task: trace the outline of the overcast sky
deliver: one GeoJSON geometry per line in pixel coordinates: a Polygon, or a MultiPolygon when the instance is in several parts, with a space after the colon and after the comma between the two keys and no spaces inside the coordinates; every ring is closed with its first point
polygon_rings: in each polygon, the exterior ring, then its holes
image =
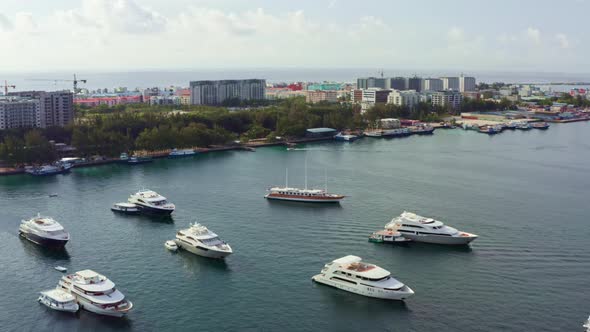
{"type": "Polygon", "coordinates": [[[114,70],[302,67],[432,69],[564,72],[590,72],[590,45],[587,32],[587,16],[590,11],[590,0],[549,1],[545,0],[498,0],[494,1],[460,0],[435,1],[419,0],[353,0],[191,0],[0,0],[0,71],[10,72],[44,70],[114,70]]]}

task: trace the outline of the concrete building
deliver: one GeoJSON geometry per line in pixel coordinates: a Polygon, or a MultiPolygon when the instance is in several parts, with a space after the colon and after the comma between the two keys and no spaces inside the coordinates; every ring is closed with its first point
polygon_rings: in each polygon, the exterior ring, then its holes
{"type": "Polygon", "coordinates": [[[314,91],[318,90],[323,91],[337,91],[342,89],[342,84],[338,83],[333,83],[323,82],[325,83],[310,84],[307,86],[307,90],[314,91]]]}
{"type": "Polygon", "coordinates": [[[337,91],[323,91],[317,90],[319,91],[307,91],[306,99],[307,103],[312,103],[327,102],[334,103],[338,101],[337,98],[338,96],[337,91]]]}
{"type": "Polygon", "coordinates": [[[13,128],[37,128],[42,127],[41,101],[38,99],[15,96],[5,96],[0,98],[0,130],[3,130],[13,128]]]}
{"type": "Polygon", "coordinates": [[[191,97],[191,104],[196,105],[219,105],[229,99],[237,99],[241,101],[248,100],[261,100],[265,99],[266,80],[261,79],[247,79],[243,80],[227,80],[205,81],[190,81],[191,97]]]}
{"type": "Polygon", "coordinates": [[[63,127],[73,122],[74,118],[73,94],[69,91],[65,90],[63,91],[48,92],[44,91],[28,91],[12,92],[7,95],[12,96],[16,96],[39,100],[40,104],[39,114],[41,122],[39,126],[43,128],[54,126],[58,126],[63,127]]]}
{"type": "Polygon", "coordinates": [[[179,96],[151,96],[149,102],[150,105],[180,105],[181,103],[181,97],[179,96]]]}
{"type": "Polygon", "coordinates": [[[399,106],[406,106],[410,108],[414,108],[420,101],[420,93],[413,90],[408,90],[404,91],[398,90],[393,90],[390,94],[389,92],[387,103],[392,104],[399,106]]]}
{"type": "Polygon", "coordinates": [[[376,88],[371,88],[362,91],[362,101],[366,103],[374,104],[379,103],[387,103],[387,99],[389,94],[391,90],[380,89],[376,88]]]}
{"type": "Polygon", "coordinates": [[[408,88],[409,90],[413,90],[419,92],[422,90],[423,80],[422,78],[414,76],[414,77],[408,79],[408,88]]]}
{"type": "Polygon", "coordinates": [[[112,95],[103,96],[99,95],[89,96],[80,98],[76,98],[74,101],[75,104],[90,107],[95,107],[101,105],[113,106],[123,104],[131,104],[142,103],[143,99],[142,95],[126,95],[122,96],[112,95]]]}
{"type": "Polygon", "coordinates": [[[446,108],[457,109],[460,105],[463,99],[461,93],[454,91],[444,91],[440,92],[432,93],[431,100],[433,106],[441,106],[446,108]]]}
{"type": "Polygon", "coordinates": [[[473,77],[466,77],[462,75],[459,78],[459,91],[462,92],[475,91],[476,89],[476,79],[473,77]]]}
{"type": "Polygon", "coordinates": [[[460,88],[459,77],[441,77],[441,79],[443,83],[443,90],[448,90],[459,91],[460,88]]]}
{"type": "Polygon", "coordinates": [[[358,78],[357,81],[357,88],[362,89],[378,88],[383,89],[389,89],[390,87],[390,79],[388,78],[382,78],[369,77],[365,78],[358,78]]]}
{"type": "Polygon", "coordinates": [[[362,102],[363,90],[361,89],[355,89],[351,91],[351,102],[354,103],[360,103],[362,102]]]}
{"type": "Polygon", "coordinates": [[[423,80],[422,85],[422,91],[440,91],[444,90],[443,85],[443,80],[439,78],[427,78],[423,80]]]}
{"type": "Polygon", "coordinates": [[[394,77],[389,79],[389,87],[387,88],[398,90],[408,90],[409,88],[409,83],[408,78],[404,77],[394,77]]]}

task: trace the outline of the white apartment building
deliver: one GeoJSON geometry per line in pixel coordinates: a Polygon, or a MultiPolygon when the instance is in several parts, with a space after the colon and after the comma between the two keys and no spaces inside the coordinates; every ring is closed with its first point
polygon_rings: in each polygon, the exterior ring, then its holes
{"type": "Polygon", "coordinates": [[[403,91],[397,90],[393,90],[388,96],[387,103],[392,104],[399,106],[406,106],[410,108],[414,108],[420,101],[420,94],[414,90],[407,90],[403,91]]]}
{"type": "Polygon", "coordinates": [[[459,90],[460,92],[464,92],[475,91],[476,89],[476,79],[473,77],[466,77],[462,75],[459,78],[459,90]]]}
{"type": "Polygon", "coordinates": [[[460,92],[452,91],[445,91],[433,93],[431,97],[431,101],[433,106],[441,106],[446,108],[457,109],[463,101],[463,97],[460,92]]]}
{"type": "Polygon", "coordinates": [[[41,103],[39,99],[28,98],[13,96],[9,96],[7,97],[0,97],[0,130],[15,128],[37,128],[42,126],[42,122],[41,103]]]}

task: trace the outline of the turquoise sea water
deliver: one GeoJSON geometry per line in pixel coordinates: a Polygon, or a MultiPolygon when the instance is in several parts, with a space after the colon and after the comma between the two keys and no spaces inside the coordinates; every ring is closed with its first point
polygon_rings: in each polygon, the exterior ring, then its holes
{"type": "Polygon", "coordinates": [[[0,280],[3,284],[0,299],[0,326],[2,331],[195,331],[258,330],[313,331],[582,331],[581,323],[590,315],[589,279],[590,271],[588,204],[590,195],[590,123],[556,124],[546,131],[506,132],[492,137],[471,131],[437,130],[432,138],[418,136],[399,139],[363,139],[353,143],[325,143],[304,145],[300,151],[287,151],[281,147],[261,148],[254,152],[218,153],[177,160],[160,160],[138,167],[115,165],[74,170],[71,174],[45,178],[24,176],[0,177],[0,280]],[[61,274],[52,268],[57,265],[67,266],[70,272],[90,268],[109,276],[136,306],[126,319],[116,319],[83,312],[75,316],[51,311],[36,302],[37,292],[55,286],[61,274]],[[351,253],[389,270],[417,293],[404,303],[367,298],[313,283],[310,278],[327,262],[351,253]],[[366,242],[368,235],[405,210],[437,218],[456,228],[481,235],[471,246],[458,248],[423,244],[396,246],[366,242]],[[182,251],[175,255],[165,250],[162,244],[195,219],[209,227],[230,244],[236,252],[224,262],[208,260],[182,251]],[[303,186],[304,162],[307,157],[310,185],[323,186],[327,167],[329,190],[348,195],[341,205],[324,206],[266,201],[263,196],[267,186],[284,183],[285,167],[289,167],[289,184],[303,186]],[[72,235],[65,252],[49,252],[17,237],[18,222],[39,212],[57,218],[72,235]],[[167,196],[178,207],[171,221],[113,214],[108,207],[143,186],[167,196]]]}

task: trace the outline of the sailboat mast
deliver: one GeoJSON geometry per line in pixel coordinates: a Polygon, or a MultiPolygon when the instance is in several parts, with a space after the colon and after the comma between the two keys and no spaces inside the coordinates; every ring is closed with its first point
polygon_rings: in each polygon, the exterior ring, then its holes
{"type": "Polygon", "coordinates": [[[305,161],[305,188],[307,191],[307,156],[306,154],[305,161]]]}
{"type": "Polygon", "coordinates": [[[286,182],[285,187],[288,188],[288,168],[286,168],[286,182]]]}
{"type": "Polygon", "coordinates": [[[328,192],[327,177],[327,168],[325,168],[325,190],[326,194],[328,192]]]}

